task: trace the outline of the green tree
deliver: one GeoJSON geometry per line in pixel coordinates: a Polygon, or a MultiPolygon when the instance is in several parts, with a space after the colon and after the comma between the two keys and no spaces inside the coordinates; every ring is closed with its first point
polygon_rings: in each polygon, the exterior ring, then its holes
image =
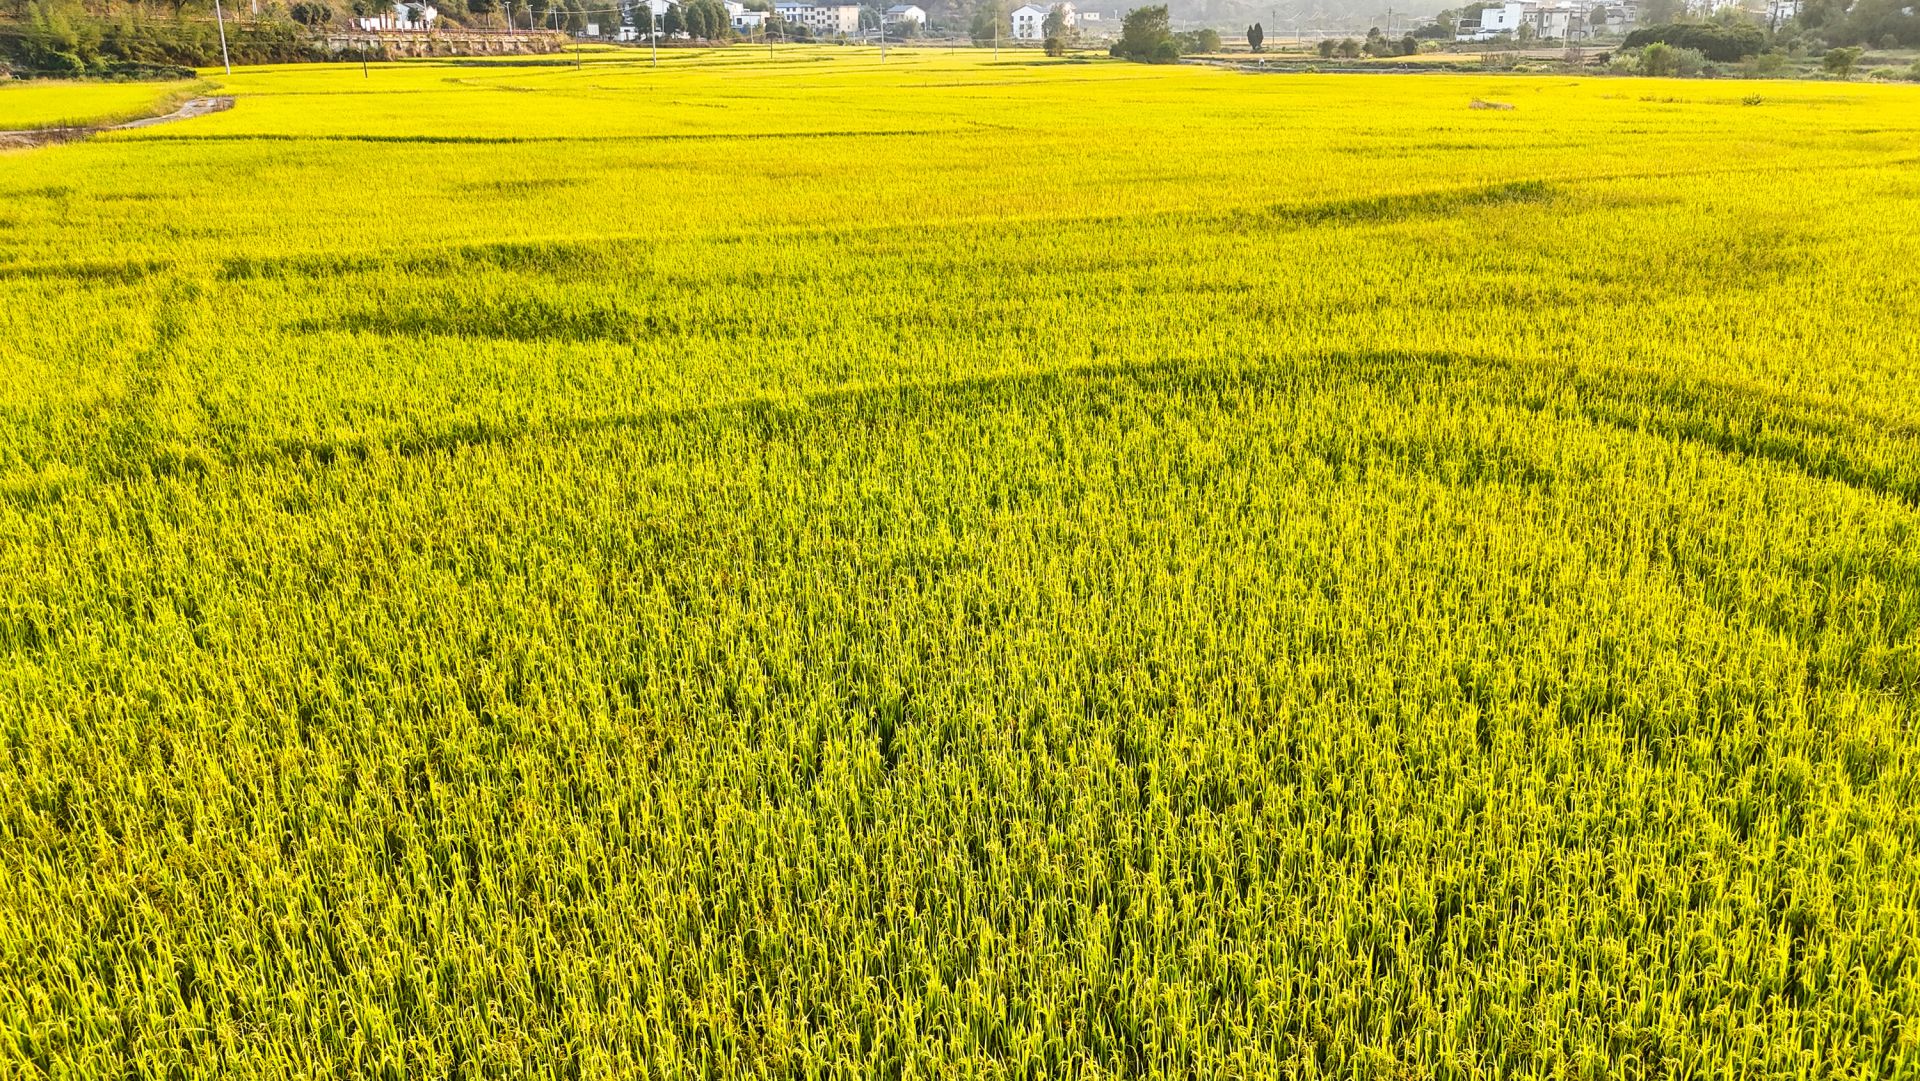
{"type": "Polygon", "coordinates": [[[329,5],[319,0],[302,0],[291,7],[289,14],[293,21],[311,29],[325,25],[333,21],[334,13],[329,5]]]}
{"type": "Polygon", "coordinates": [[[1330,39],[1321,39],[1317,44],[1317,52],[1323,58],[1332,58],[1336,55],[1337,43],[1330,39]]]}
{"type": "Polygon", "coordinates": [[[1263,50],[1264,32],[1262,25],[1257,22],[1248,28],[1246,38],[1252,52],[1259,53],[1263,50]]]}
{"type": "Polygon", "coordinates": [[[731,28],[726,10],[718,0],[691,0],[683,16],[688,34],[697,39],[712,41],[723,40],[730,34],[731,28]]]}
{"type": "Polygon", "coordinates": [[[1058,38],[1064,43],[1072,37],[1074,27],[1067,5],[1057,2],[1050,9],[1043,23],[1043,34],[1048,39],[1058,38]]]}
{"type": "Polygon", "coordinates": [[[1683,14],[1685,10],[1683,0],[1644,0],[1639,7],[1638,15],[1641,25],[1654,25],[1670,23],[1683,14]]]}
{"type": "Polygon", "coordinates": [[[1007,38],[1010,27],[1008,12],[1001,0],[988,0],[975,8],[970,23],[970,36],[975,45],[988,45],[998,40],[1007,38]]]}
{"type": "Polygon", "coordinates": [[[1911,0],[1854,0],[1846,9],[1846,18],[1839,28],[1839,38],[1847,44],[1873,43],[1886,49],[1890,41],[1894,47],[1920,45],[1920,7],[1916,7],[1911,0]]]}
{"type": "Polygon", "coordinates": [[[1412,33],[1407,33],[1398,44],[1399,55],[1406,56],[1417,54],[1419,50],[1419,42],[1412,33]]]}
{"type": "Polygon", "coordinates": [[[1121,39],[1111,48],[1112,55],[1131,60],[1147,62],[1165,59],[1163,45],[1172,47],[1177,58],[1178,46],[1173,44],[1168,7],[1164,4],[1133,9],[1123,20],[1121,39]]]}
{"type": "Polygon", "coordinates": [[[1351,36],[1339,42],[1335,50],[1338,56],[1349,59],[1356,59],[1361,55],[1362,49],[1361,42],[1351,36]]]}
{"type": "Polygon", "coordinates": [[[1828,73],[1842,79],[1850,77],[1864,50],[1859,47],[1840,47],[1827,50],[1823,58],[1823,68],[1828,73]]]}

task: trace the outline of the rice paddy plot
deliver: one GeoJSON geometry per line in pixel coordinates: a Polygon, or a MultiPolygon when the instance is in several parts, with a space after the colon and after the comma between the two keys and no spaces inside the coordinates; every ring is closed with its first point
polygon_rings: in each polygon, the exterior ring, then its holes
{"type": "Polygon", "coordinates": [[[1912,1075],[1919,1001],[1920,327],[1919,99],[1902,87],[1477,77],[1280,77],[937,49],[743,49],[583,53],[578,64],[453,61],[250,69],[219,80],[233,111],[0,158],[0,1062],[24,1076],[253,1077],[1771,1077],[1912,1075]]]}

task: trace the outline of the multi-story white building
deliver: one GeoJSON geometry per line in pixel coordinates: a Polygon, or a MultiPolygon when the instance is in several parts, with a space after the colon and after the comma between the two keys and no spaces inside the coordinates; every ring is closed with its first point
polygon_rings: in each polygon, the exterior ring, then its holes
{"type": "MultiPolygon", "coordinates": [[[[1509,0],[1499,5],[1480,10],[1478,24],[1462,24],[1456,28],[1456,41],[1485,41],[1504,36],[1516,38],[1526,36],[1522,30],[1530,31],[1532,37],[1544,42],[1575,40],[1587,36],[1593,29],[1592,12],[1606,7],[1600,3],[1578,3],[1561,0],[1541,3],[1536,0],[1509,0]]],[[[1615,5],[1624,14],[1626,8],[1615,5]]],[[[1607,25],[1614,26],[1613,20],[1609,19],[1607,25]]]]}
{"type": "Polygon", "coordinates": [[[785,22],[806,27],[816,35],[823,36],[853,35],[859,31],[859,6],[852,4],[813,3],[796,0],[781,0],[775,4],[775,14],[785,22]]]}
{"type": "Polygon", "coordinates": [[[923,27],[927,19],[927,12],[921,6],[909,4],[894,4],[885,10],[885,21],[888,26],[897,26],[911,23],[923,27]]]}
{"type": "Polygon", "coordinates": [[[1038,3],[1028,3],[1011,12],[1012,38],[1017,41],[1042,41],[1046,38],[1045,21],[1055,5],[1061,7],[1068,27],[1074,26],[1076,22],[1072,3],[1062,3],[1058,5],[1038,3]]]}
{"type": "Polygon", "coordinates": [[[1509,0],[1502,5],[1485,7],[1480,11],[1478,24],[1463,24],[1457,27],[1456,39],[1462,41],[1480,41],[1489,40],[1504,34],[1511,35],[1517,33],[1529,4],[1514,0],[1509,0]]]}

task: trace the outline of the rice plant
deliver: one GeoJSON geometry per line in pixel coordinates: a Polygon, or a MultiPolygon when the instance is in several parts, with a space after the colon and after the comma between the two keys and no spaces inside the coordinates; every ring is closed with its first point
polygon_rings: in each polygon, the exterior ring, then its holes
{"type": "Polygon", "coordinates": [[[1747,83],[1285,76],[941,52],[791,48],[523,63],[452,61],[237,71],[232,112],[0,158],[0,1073],[60,1077],[1899,1077],[1917,1072],[1920,942],[1920,215],[1911,214],[1920,100],[1898,86],[1783,84],[1749,109],[1747,83]]]}

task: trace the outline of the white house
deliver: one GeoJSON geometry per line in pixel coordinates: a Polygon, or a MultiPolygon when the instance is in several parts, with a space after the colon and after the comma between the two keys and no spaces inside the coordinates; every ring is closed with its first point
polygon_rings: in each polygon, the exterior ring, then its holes
{"type": "Polygon", "coordinates": [[[1588,25],[1584,22],[1585,13],[1567,4],[1540,4],[1527,14],[1539,39],[1558,41],[1585,34],[1588,25]]]}
{"type": "MultiPolygon", "coordinates": [[[[1559,0],[1538,3],[1533,0],[1509,0],[1501,5],[1481,9],[1479,25],[1463,24],[1457,28],[1456,41],[1486,41],[1503,35],[1519,37],[1523,27],[1530,29],[1534,37],[1544,42],[1555,42],[1580,38],[1592,33],[1594,25],[1590,19],[1594,10],[1602,10],[1590,4],[1577,5],[1559,0]]],[[[1610,13],[1606,23],[1608,30],[1619,26],[1610,13]]],[[[1628,17],[1625,7],[1616,7],[1621,19],[1628,17]]]]}
{"type": "Polygon", "coordinates": [[[785,22],[806,27],[816,35],[827,36],[850,35],[859,32],[859,6],[854,4],[814,3],[803,0],[780,0],[775,5],[775,13],[785,22]]]}
{"type": "MultiPolygon", "coordinates": [[[[1046,20],[1054,5],[1048,4],[1028,3],[1011,12],[1012,36],[1015,41],[1042,41],[1046,38],[1045,26],[1046,20]]],[[[1074,26],[1076,22],[1073,7],[1069,2],[1056,5],[1062,7],[1068,28],[1074,26]]]]}
{"type": "Polygon", "coordinates": [[[1526,15],[1529,4],[1513,0],[1508,0],[1503,4],[1483,8],[1479,14],[1480,22],[1476,25],[1463,23],[1457,27],[1456,41],[1486,41],[1503,34],[1510,35],[1516,34],[1526,15]]]}
{"type": "Polygon", "coordinates": [[[910,23],[923,27],[927,19],[927,13],[921,6],[910,4],[896,4],[887,8],[885,12],[885,21],[888,26],[896,26],[910,23]]]}
{"type": "Polygon", "coordinates": [[[737,0],[726,0],[725,5],[731,27],[737,32],[748,34],[758,31],[764,24],[768,16],[766,12],[748,9],[737,0]]]}

